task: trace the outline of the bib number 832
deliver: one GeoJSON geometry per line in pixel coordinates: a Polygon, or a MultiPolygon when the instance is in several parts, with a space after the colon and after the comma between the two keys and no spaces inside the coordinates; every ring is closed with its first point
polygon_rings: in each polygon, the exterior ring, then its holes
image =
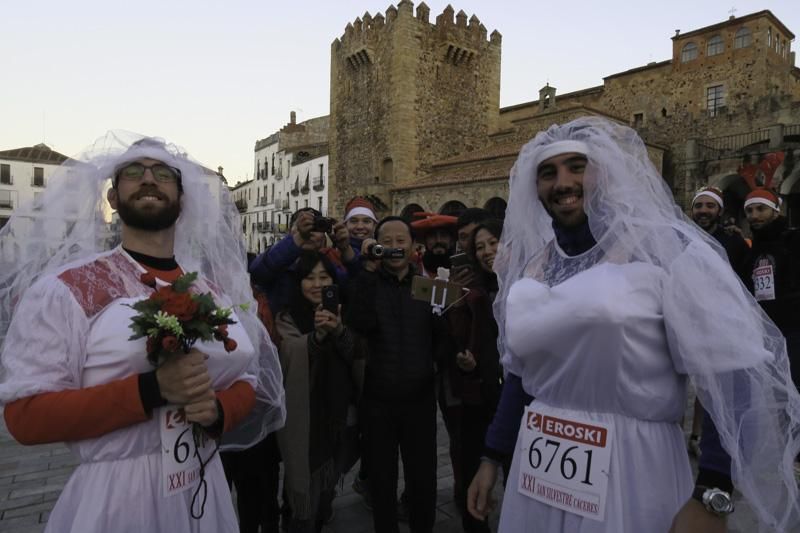
{"type": "Polygon", "coordinates": [[[579,467],[578,463],[573,456],[581,459],[579,447],[574,445],[561,450],[562,445],[560,441],[538,437],[532,441],[528,453],[528,460],[531,467],[535,470],[539,470],[545,460],[548,461],[543,471],[548,474],[558,458],[558,466],[561,476],[567,480],[572,480],[581,469],[584,476],[580,483],[592,486],[590,478],[592,457],[592,450],[582,450],[586,457],[585,462],[581,460],[583,468],[579,467]],[[539,444],[544,439],[544,445],[539,444]],[[544,457],[549,453],[549,458],[544,457]]]}

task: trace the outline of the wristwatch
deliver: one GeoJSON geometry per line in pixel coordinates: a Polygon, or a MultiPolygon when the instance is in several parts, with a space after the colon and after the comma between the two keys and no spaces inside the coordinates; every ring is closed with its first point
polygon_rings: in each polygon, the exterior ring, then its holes
{"type": "Polygon", "coordinates": [[[711,488],[699,485],[695,487],[692,498],[702,503],[707,511],[718,516],[726,516],[734,511],[734,505],[730,493],[724,491],[718,488],[711,488]]]}

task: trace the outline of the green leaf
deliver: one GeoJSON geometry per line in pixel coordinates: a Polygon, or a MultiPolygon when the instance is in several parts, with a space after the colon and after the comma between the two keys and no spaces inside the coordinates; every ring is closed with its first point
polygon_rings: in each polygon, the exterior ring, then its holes
{"type": "Polygon", "coordinates": [[[196,272],[191,272],[183,275],[176,279],[172,286],[175,291],[181,293],[187,292],[192,283],[197,279],[198,275],[196,272]]]}

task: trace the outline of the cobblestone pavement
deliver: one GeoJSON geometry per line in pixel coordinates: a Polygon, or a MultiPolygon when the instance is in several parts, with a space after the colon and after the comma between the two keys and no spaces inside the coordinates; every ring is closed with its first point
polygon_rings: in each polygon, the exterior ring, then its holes
{"type": "MultiPolygon", "coordinates": [[[[43,531],[51,509],[77,462],[65,447],[61,444],[25,447],[18,444],[8,435],[4,424],[0,423],[0,514],[0,532],[33,533],[43,531]]],[[[438,435],[438,487],[436,533],[456,533],[461,531],[460,520],[453,498],[453,480],[447,448],[447,435],[440,419],[438,435]]],[[[333,521],[324,528],[325,533],[369,533],[373,531],[371,514],[363,504],[361,496],[353,492],[351,485],[356,468],[345,479],[341,493],[334,502],[335,516],[333,521]]],[[[729,525],[729,533],[748,533],[757,531],[756,522],[752,512],[744,502],[740,501],[729,525]]],[[[492,530],[496,531],[497,518],[496,514],[492,518],[492,530]]],[[[401,533],[408,533],[408,527],[401,523],[401,533]]]]}

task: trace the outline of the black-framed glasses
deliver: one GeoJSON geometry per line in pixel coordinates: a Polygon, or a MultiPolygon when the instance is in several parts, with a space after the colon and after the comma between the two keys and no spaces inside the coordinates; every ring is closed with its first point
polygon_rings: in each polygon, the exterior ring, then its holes
{"type": "Polygon", "coordinates": [[[124,166],[117,171],[117,178],[126,181],[139,181],[143,179],[146,170],[150,170],[155,180],[164,183],[176,183],[181,177],[181,173],[179,169],[161,163],[157,163],[152,165],[145,165],[141,163],[135,162],[124,166]]]}

